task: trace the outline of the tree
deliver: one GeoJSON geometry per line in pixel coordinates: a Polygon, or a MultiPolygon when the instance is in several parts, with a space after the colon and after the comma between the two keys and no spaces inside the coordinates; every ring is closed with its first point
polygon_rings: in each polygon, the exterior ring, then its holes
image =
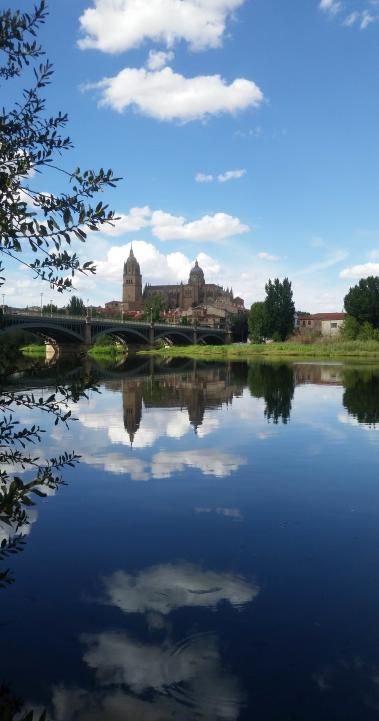
{"type": "Polygon", "coordinates": [[[287,277],[281,283],[277,277],[273,283],[270,279],[265,287],[266,292],[265,307],[267,323],[267,335],[275,339],[285,341],[293,332],[295,324],[295,309],[291,284],[287,277]]]}
{"type": "Polygon", "coordinates": [[[165,300],[164,296],[160,293],[155,293],[145,301],[144,306],[143,315],[144,319],[153,322],[158,322],[161,320],[160,316],[165,307],[165,300]]]}
{"type": "Polygon", "coordinates": [[[246,342],[248,335],[249,330],[248,327],[248,316],[247,312],[241,312],[231,316],[231,330],[232,334],[233,342],[246,342]]]}
{"type": "Polygon", "coordinates": [[[262,343],[267,335],[267,324],[266,307],[264,302],[257,302],[252,304],[248,316],[248,325],[250,338],[253,343],[262,343]]]}
{"type": "Polygon", "coordinates": [[[86,315],[86,308],[82,299],[74,295],[70,298],[70,302],[67,306],[67,311],[69,315],[78,316],[82,316],[86,315]]]}
{"type": "Polygon", "coordinates": [[[86,238],[86,229],[97,231],[102,225],[115,219],[114,213],[100,201],[95,206],[90,202],[95,194],[107,186],[114,186],[116,180],[111,170],[98,172],[76,168],[72,173],[55,164],[54,159],[73,146],[70,139],[61,134],[68,121],[67,115],[60,112],[51,118],[45,114],[45,102],[40,93],[51,81],[53,70],[49,61],[37,65],[36,60],[45,54],[35,39],[36,32],[47,16],[45,0],[40,0],[32,14],[8,10],[0,12],[0,49],[5,59],[0,68],[0,78],[7,80],[20,76],[23,70],[34,61],[34,85],[23,92],[22,100],[9,109],[0,110],[0,131],[1,135],[0,154],[0,228],[1,232],[0,249],[3,258],[16,260],[31,269],[40,280],[46,281],[60,292],[71,287],[75,272],[92,273],[96,270],[91,261],[81,263],[77,254],[71,250],[71,243],[75,238],[83,242],[86,238]],[[59,195],[39,192],[32,188],[32,172],[46,170],[60,172],[67,182],[65,189],[59,195]]]}
{"type": "Polygon", "coordinates": [[[372,324],[375,328],[379,328],[379,276],[372,276],[360,280],[359,283],[351,288],[345,297],[344,301],[344,305],[347,313],[354,318],[360,323],[368,322],[372,324]]]}
{"type": "MultiPolygon", "coordinates": [[[[0,258],[19,262],[34,272],[35,277],[61,292],[71,288],[75,273],[95,273],[92,261],[82,262],[72,248],[73,241],[85,242],[87,229],[94,231],[115,220],[114,212],[101,202],[94,204],[92,198],[108,186],[113,187],[116,181],[111,170],[76,170],[70,172],[55,163],[55,159],[72,147],[71,140],[61,134],[68,121],[67,115],[60,112],[56,116],[47,115],[41,92],[51,82],[53,71],[50,62],[36,63],[45,54],[35,38],[40,25],[45,22],[47,15],[45,0],[40,0],[31,14],[9,9],[0,12],[0,80],[7,81],[17,78],[32,65],[34,72],[34,85],[23,92],[22,100],[9,109],[0,109],[0,258]],[[59,194],[41,193],[32,188],[34,170],[60,173],[67,184],[59,194]]],[[[67,465],[73,466],[78,458],[75,453],[62,452],[59,457],[46,460],[37,457],[35,446],[44,430],[37,423],[25,428],[17,419],[18,411],[22,414],[25,409],[53,416],[56,424],[67,424],[71,415],[70,407],[92,386],[90,379],[80,378],[68,388],[58,383],[53,393],[36,397],[33,393],[17,392],[7,387],[7,378],[14,369],[14,360],[6,356],[3,345],[0,349],[0,449],[0,519],[10,530],[0,545],[0,561],[22,549],[25,539],[21,529],[28,521],[28,512],[33,496],[43,496],[49,488],[57,488],[61,482],[61,470],[67,465]],[[16,466],[28,471],[25,481],[11,473],[16,466]]],[[[10,569],[0,570],[0,587],[12,582],[10,569]]],[[[1,271],[0,286],[5,280],[4,265],[0,263],[1,271]]]]}
{"type": "Polygon", "coordinates": [[[340,333],[342,338],[349,340],[353,340],[357,338],[360,330],[360,325],[357,319],[352,316],[348,315],[344,320],[341,327],[340,333]]]}

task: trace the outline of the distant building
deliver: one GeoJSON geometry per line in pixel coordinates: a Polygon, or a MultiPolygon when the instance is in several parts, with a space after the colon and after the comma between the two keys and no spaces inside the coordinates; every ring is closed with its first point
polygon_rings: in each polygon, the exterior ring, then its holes
{"type": "Polygon", "coordinates": [[[301,335],[318,334],[325,336],[335,336],[339,334],[342,324],[346,317],[347,313],[319,313],[311,315],[298,315],[296,326],[298,331],[301,335]]]}
{"type": "Polygon", "coordinates": [[[197,260],[189,275],[188,284],[164,285],[156,285],[146,284],[142,292],[142,276],[139,265],[131,248],[129,256],[124,265],[123,276],[123,311],[136,311],[141,309],[146,301],[155,295],[159,294],[163,297],[166,310],[181,309],[185,311],[198,306],[214,306],[231,313],[244,312],[244,301],[241,297],[234,298],[232,289],[225,289],[218,285],[205,283],[204,272],[200,267],[197,260]]]}

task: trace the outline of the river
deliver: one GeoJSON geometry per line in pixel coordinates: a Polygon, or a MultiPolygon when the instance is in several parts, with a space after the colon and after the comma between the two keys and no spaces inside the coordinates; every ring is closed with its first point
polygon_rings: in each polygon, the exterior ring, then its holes
{"type": "MultiPolygon", "coordinates": [[[[379,712],[379,367],[334,363],[198,363],[188,360],[155,361],[143,359],[96,370],[98,388],[71,406],[75,419],[67,430],[44,417],[45,432],[40,451],[48,457],[72,448],[82,456],[80,465],[63,473],[66,484],[30,508],[24,551],[7,559],[16,582],[0,591],[1,615],[0,679],[37,714],[46,708],[51,721],[350,721],[375,721],[379,712]]],[[[18,375],[17,387],[33,388],[49,394],[55,367],[18,375]]],[[[2,524],[0,538],[10,532],[2,524]]],[[[22,422],[32,420],[25,410],[22,422]]]]}

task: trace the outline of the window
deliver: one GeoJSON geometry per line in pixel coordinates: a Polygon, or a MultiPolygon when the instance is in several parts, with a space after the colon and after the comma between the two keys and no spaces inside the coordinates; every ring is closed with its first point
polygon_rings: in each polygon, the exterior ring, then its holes
{"type": "Polygon", "coordinates": [[[334,329],[338,327],[338,326],[337,322],[331,322],[331,328],[335,328],[334,329]]]}
{"type": "Polygon", "coordinates": [[[312,321],[310,320],[308,320],[308,325],[309,327],[312,323],[312,321]]]}

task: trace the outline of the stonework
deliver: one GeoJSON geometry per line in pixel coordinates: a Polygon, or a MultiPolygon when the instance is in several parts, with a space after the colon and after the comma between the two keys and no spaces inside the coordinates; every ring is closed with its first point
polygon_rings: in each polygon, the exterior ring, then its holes
{"type": "Polygon", "coordinates": [[[204,272],[200,267],[197,260],[190,273],[188,284],[166,285],[156,285],[146,284],[142,293],[142,277],[139,265],[131,248],[129,257],[124,265],[123,282],[123,305],[124,311],[132,311],[141,310],[145,302],[153,296],[159,294],[163,296],[166,310],[179,308],[185,311],[197,306],[203,306],[210,305],[218,307],[231,313],[244,310],[244,301],[240,298],[234,298],[232,289],[225,289],[218,285],[205,283],[204,272]]]}

